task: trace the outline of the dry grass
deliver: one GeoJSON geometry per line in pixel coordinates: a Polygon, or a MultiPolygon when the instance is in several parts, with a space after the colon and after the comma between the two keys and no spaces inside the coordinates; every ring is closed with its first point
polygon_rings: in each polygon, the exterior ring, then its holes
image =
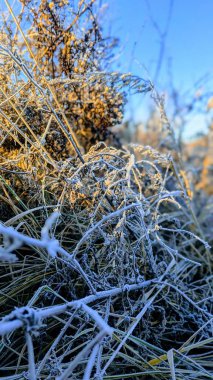
{"type": "MultiPolygon", "coordinates": [[[[33,61],[3,42],[0,48],[3,85],[0,91],[0,208],[1,212],[0,235],[0,301],[1,309],[0,333],[3,339],[0,345],[1,379],[95,379],[158,379],[187,380],[212,378],[212,258],[210,250],[210,206],[206,194],[193,192],[192,184],[189,180],[161,99],[150,82],[126,75],[87,68],[82,72],[72,72],[71,77],[51,77],[45,53],[50,51],[44,46],[44,63],[39,56],[33,61]],[[119,119],[121,110],[117,108],[112,120],[111,111],[115,104],[121,104],[125,85],[142,92],[151,92],[161,116],[163,132],[171,149],[164,154],[148,146],[133,144],[121,147],[113,140],[116,146],[107,146],[104,142],[92,143],[109,137],[104,131],[119,119]],[[93,120],[98,133],[94,136],[89,120],[93,120]],[[71,100],[68,109],[64,101],[69,95],[71,100]],[[73,125],[74,115],[79,113],[78,123],[73,125]],[[93,105],[88,110],[88,98],[93,105]],[[102,131],[100,119],[105,123],[102,131]],[[80,133],[75,132],[81,123],[80,133]]],[[[79,17],[85,16],[89,2],[79,1],[79,17]]],[[[14,13],[13,17],[20,34],[22,30],[14,13]]],[[[25,47],[28,38],[23,34],[25,47]]],[[[51,4],[47,14],[51,14],[51,4]]]]}

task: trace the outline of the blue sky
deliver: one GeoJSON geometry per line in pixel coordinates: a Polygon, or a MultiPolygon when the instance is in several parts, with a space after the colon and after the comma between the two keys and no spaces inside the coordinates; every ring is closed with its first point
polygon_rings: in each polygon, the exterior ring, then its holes
{"type": "MultiPolygon", "coordinates": [[[[167,88],[169,81],[169,69],[172,74],[173,82],[177,90],[182,94],[189,89],[193,89],[195,82],[205,75],[208,75],[209,79],[203,86],[203,91],[213,90],[213,0],[174,0],[171,15],[168,33],[165,44],[165,52],[163,58],[163,62],[156,82],[157,88],[162,90],[167,88]]],[[[160,37],[153,24],[152,20],[154,20],[163,32],[167,22],[169,11],[171,11],[171,0],[149,0],[149,8],[146,0],[107,0],[109,7],[107,14],[106,26],[111,28],[110,33],[119,38],[121,46],[118,60],[121,71],[130,71],[134,74],[144,77],[150,76],[154,80],[160,49],[160,37]]],[[[142,103],[136,111],[138,119],[146,114],[142,103]]],[[[196,115],[197,120],[201,123],[200,128],[204,128],[205,121],[203,117],[196,115]]],[[[135,105],[138,99],[133,101],[135,105]]]]}

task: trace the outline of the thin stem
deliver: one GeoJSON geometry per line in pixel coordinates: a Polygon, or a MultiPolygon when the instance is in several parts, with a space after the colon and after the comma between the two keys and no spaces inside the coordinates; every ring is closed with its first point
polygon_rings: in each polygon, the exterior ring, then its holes
{"type": "Polygon", "coordinates": [[[36,376],[35,362],[34,351],[32,338],[30,332],[26,332],[26,339],[28,354],[28,365],[30,377],[30,380],[36,380],[37,377],[36,376]]]}
{"type": "Polygon", "coordinates": [[[94,364],[95,364],[95,362],[98,352],[99,348],[99,344],[96,344],[93,349],[91,354],[88,360],[88,362],[84,373],[83,380],[90,380],[90,378],[94,364]]]}

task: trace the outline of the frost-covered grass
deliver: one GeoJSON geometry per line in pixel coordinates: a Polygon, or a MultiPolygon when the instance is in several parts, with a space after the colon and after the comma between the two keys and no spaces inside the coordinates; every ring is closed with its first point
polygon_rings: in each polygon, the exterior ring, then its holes
{"type": "Polygon", "coordinates": [[[96,63],[103,53],[103,39],[97,38],[98,28],[92,6],[94,1],[80,1],[74,28],[65,32],[64,14],[61,10],[66,2],[61,5],[41,1],[40,17],[34,16],[31,26],[39,33],[23,34],[24,16],[30,21],[30,2],[24,5],[18,18],[8,4],[8,19],[4,20],[5,32],[0,35],[0,76],[2,84],[0,91],[0,315],[0,379],[60,379],[87,380],[138,379],[181,380],[212,379],[212,352],[213,336],[211,231],[210,227],[212,208],[206,192],[196,191],[193,181],[189,181],[185,163],[176,141],[175,134],[164,110],[164,103],[151,82],[124,74],[104,72],[96,63]],[[154,139],[159,141],[159,149],[137,144],[122,145],[114,138],[117,147],[107,146],[104,142],[94,143],[111,136],[108,128],[120,120],[125,86],[142,93],[150,92],[160,116],[161,134],[154,139]],[[51,31],[56,21],[60,24],[62,36],[55,50],[51,50],[52,36],[38,32],[44,28],[51,31]],[[87,29],[80,29],[80,16],[87,29]],[[87,53],[87,65],[82,61],[87,53]]]}
{"type": "MultiPolygon", "coordinates": [[[[45,184],[46,194],[51,194],[52,212],[50,204],[41,205],[18,214],[0,224],[0,233],[3,239],[0,253],[2,281],[0,302],[2,306],[2,320],[0,324],[0,332],[3,337],[1,349],[2,372],[7,378],[16,371],[12,378],[18,379],[25,374],[31,379],[48,378],[64,379],[95,378],[112,379],[154,377],[162,378],[193,379],[199,374],[200,378],[212,378],[210,347],[212,343],[211,273],[209,245],[199,236],[201,227],[192,209],[192,205],[180,177],[176,175],[177,167],[169,156],[160,154],[151,148],[135,145],[129,146],[131,152],[96,146],[84,158],[84,163],[75,160],[64,163],[63,175],[45,184]],[[52,189],[60,189],[63,183],[63,201],[60,193],[52,189]]],[[[34,189],[33,179],[21,174],[27,191],[34,189]]],[[[31,199],[39,199],[38,187],[31,199]]],[[[14,202],[20,199],[17,193],[14,202]]],[[[50,177],[44,172],[45,179],[50,177]]]]}

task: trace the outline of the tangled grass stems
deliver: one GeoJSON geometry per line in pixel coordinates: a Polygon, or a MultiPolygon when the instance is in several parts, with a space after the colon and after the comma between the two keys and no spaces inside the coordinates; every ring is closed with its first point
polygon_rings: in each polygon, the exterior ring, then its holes
{"type": "MultiPolygon", "coordinates": [[[[71,282],[77,290],[80,284],[85,295],[81,298],[58,305],[56,300],[59,295],[66,299],[66,292],[55,290],[54,282],[34,293],[28,301],[29,306],[38,303],[38,306],[19,309],[4,317],[0,325],[2,334],[11,337],[15,334],[15,329],[26,325],[23,318],[25,311],[31,321],[53,320],[48,326],[55,326],[51,343],[44,349],[42,358],[38,360],[37,342],[34,343],[36,376],[45,376],[51,367],[52,376],[69,378],[72,370],[72,376],[83,376],[86,372],[104,378],[106,370],[111,372],[111,377],[116,376],[114,371],[128,371],[139,366],[137,360],[125,355],[126,346],[131,351],[136,343],[140,356],[144,357],[144,375],[157,376],[162,361],[153,360],[153,349],[155,358],[159,356],[158,347],[152,345],[148,334],[153,330],[154,336],[159,338],[159,329],[152,328],[152,313],[157,313],[162,330],[171,335],[177,326],[181,326],[189,314],[197,315],[199,323],[207,326],[212,314],[199,304],[202,298],[202,288],[196,293],[192,286],[194,276],[203,266],[205,262],[193,247],[195,243],[205,249],[206,243],[196,235],[196,231],[187,230],[183,228],[190,214],[182,211],[185,206],[182,190],[167,187],[167,178],[171,178],[170,160],[149,148],[138,148],[144,159],[137,159],[138,147],[134,147],[134,161],[131,153],[97,146],[84,156],[85,164],[73,162],[72,166],[67,162],[64,166],[64,175],[53,182],[50,186],[60,186],[60,182],[67,184],[62,206],[56,196],[50,201],[60,208],[61,214],[57,211],[52,213],[39,233],[37,224],[33,223],[32,233],[36,238],[11,227],[21,221],[24,229],[27,218],[34,213],[40,213],[40,220],[44,220],[48,207],[39,206],[14,217],[0,225],[0,231],[4,238],[4,243],[0,251],[11,260],[12,250],[17,251],[16,256],[19,260],[12,263],[3,263],[2,269],[9,265],[20,267],[22,254],[22,244],[29,244],[32,249],[38,249],[33,261],[42,254],[42,260],[56,270],[59,277],[61,271],[74,274],[79,265],[83,269],[76,272],[77,283],[71,282]],[[91,348],[87,340],[78,340],[88,323],[82,316],[81,305],[91,304],[96,324],[98,320],[97,312],[103,322],[107,303],[107,322],[116,332],[109,341],[96,341],[96,336],[90,332],[91,348]],[[79,331],[73,341],[85,348],[85,356],[78,353],[62,367],[60,358],[50,367],[50,358],[64,351],[63,358],[74,349],[66,335],[76,324],[79,331]],[[70,234],[75,235],[76,220],[81,231],[77,240],[70,240],[70,234]],[[134,329],[143,338],[144,346],[133,338],[134,329]],[[192,238],[189,244],[181,245],[186,233],[192,238]],[[184,272],[190,274],[191,270],[192,283],[184,281],[184,272]],[[54,305],[48,306],[45,296],[50,293],[54,305]],[[178,308],[183,314],[179,323],[177,319],[178,308]],[[88,198],[92,188],[97,197],[88,198]],[[141,329],[141,323],[148,323],[147,330],[141,329]],[[142,261],[141,252],[147,253],[146,260],[142,261]],[[164,308],[173,316],[169,318],[164,314],[164,308]],[[142,188],[144,181],[149,181],[149,187],[142,188]],[[161,260],[166,261],[163,272],[161,268],[161,260]],[[181,249],[172,247],[173,243],[180,244],[181,249]],[[129,370],[124,370],[124,363],[129,363],[129,370]],[[97,347],[101,348],[102,354],[96,354],[97,347]],[[65,222],[67,216],[71,217],[71,223],[65,222]],[[117,332],[117,322],[123,331],[117,332]],[[147,371],[147,366],[153,367],[153,372],[147,371]],[[61,330],[56,326],[64,321],[61,330]],[[192,250],[189,256],[187,249],[190,245],[192,250]],[[162,183],[163,173],[167,176],[162,183]],[[72,202],[72,209],[66,199],[72,202]],[[111,202],[107,202],[106,193],[111,202]],[[63,316],[59,321],[57,315],[63,316]],[[60,242],[64,245],[62,249],[60,242]]],[[[204,349],[205,341],[212,343],[209,333],[198,324],[196,329],[207,338],[202,339],[204,349]]],[[[195,331],[193,327],[188,330],[189,323],[182,334],[182,342],[195,331]]],[[[169,340],[161,338],[159,348],[163,346],[163,353],[170,345],[169,340]]],[[[169,376],[171,359],[163,362],[169,369],[161,372],[162,377],[169,376]]],[[[181,365],[180,373],[187,375],[184,368],[188,368],[187,353],[185,360],[181,365]]],[[[176,350],[173,362],[178,374],[176,350]]],[[[203,371],[209,375],[209,370],[205,363],[203,371]]],[[[44,329],[43,325],[36,333],[41,334],[44,329]]],[[[64,281],[67,287],[71,278],[64,281]]],[[[201,374],[202,363],[199,368],[201,374]]]]}
{"type": "MultiPolygon", "coordinates": [[[[45,101],[47,106],[51,112],[60,127],[67,138],[71,143],[73,145],[74,149],[76,152],[81,161],[83,162],[83,160],[82,156],[71,131],[68,133],[63,123],[57,114],[50,101],[46,95],[42,87],[36,82],[26,66],[19,57],[15,57],[15,56],[11,51],[6,48],[2,46],[0,46],[0,53],[1,51],[5,54],[9,55],[12,60],[18,65],[24,74],[29,80],[38,90],[40,94],[41,94],[45,101]]],[[[39,141],[39,146],[43,151],[43,146],[39,141]]],[[[6,115],[5,116],[1,110],[1,114],[3,114],[4,118],[8,119],[6,115]]],[[[48,154],[45,150],[45,154],[48,155],[48,154]]],[[[8,120],[11,125],[11,121],[8,120]]],[[[23,133],[20,131],[19,129],[19,133],[23,133]]]]}
{"type": "Polygon", "coordinates": [[[8,1],[10,29],[4,19],[5,33],[0,36],[1,56],[0,76],[3,84],[0,93],[0,155],[0,210],[1,214],[0,233],[0,268],[1,284],[0,295],[1,315],[0,375],[7,379],[117,379],[164,379],[189,380],[212,378],[212,256],[207,241],[210,237],[205,207],[199,212],[186,175],[182,158],[178,152],[174,131],[165,112],[163,100],[156,91],[152,83],[129,74],[109,73],[100,62],[109,50],[102,38],[93,2],[79,1],[72,23],[65,24],[66,5],[64,1],[50,5],[48,1],[42,0],[38,8],[33,10],[31,2],[23,2],[20,17],[16,15],[8,1]],[[168,155],[148,146],[133,144],[121,147],[121,143],[113,137],[117,147],[109,147],[101,141],[111,138],[110,128],[121,121],[126,88],[143,93],[151,92],[161,117],[162,131],[160,145],[167,143],[168,155]],[[54,49],[49,31],[57,29],[54,49]],[[26,35],[23,28],[26,17],[31,29],[26,35]],[[14,37],[14,43],[7,34],[9,29],[14,37]],[[43,28],[48,31],[44,36],[38,31],[43,28]]]}

